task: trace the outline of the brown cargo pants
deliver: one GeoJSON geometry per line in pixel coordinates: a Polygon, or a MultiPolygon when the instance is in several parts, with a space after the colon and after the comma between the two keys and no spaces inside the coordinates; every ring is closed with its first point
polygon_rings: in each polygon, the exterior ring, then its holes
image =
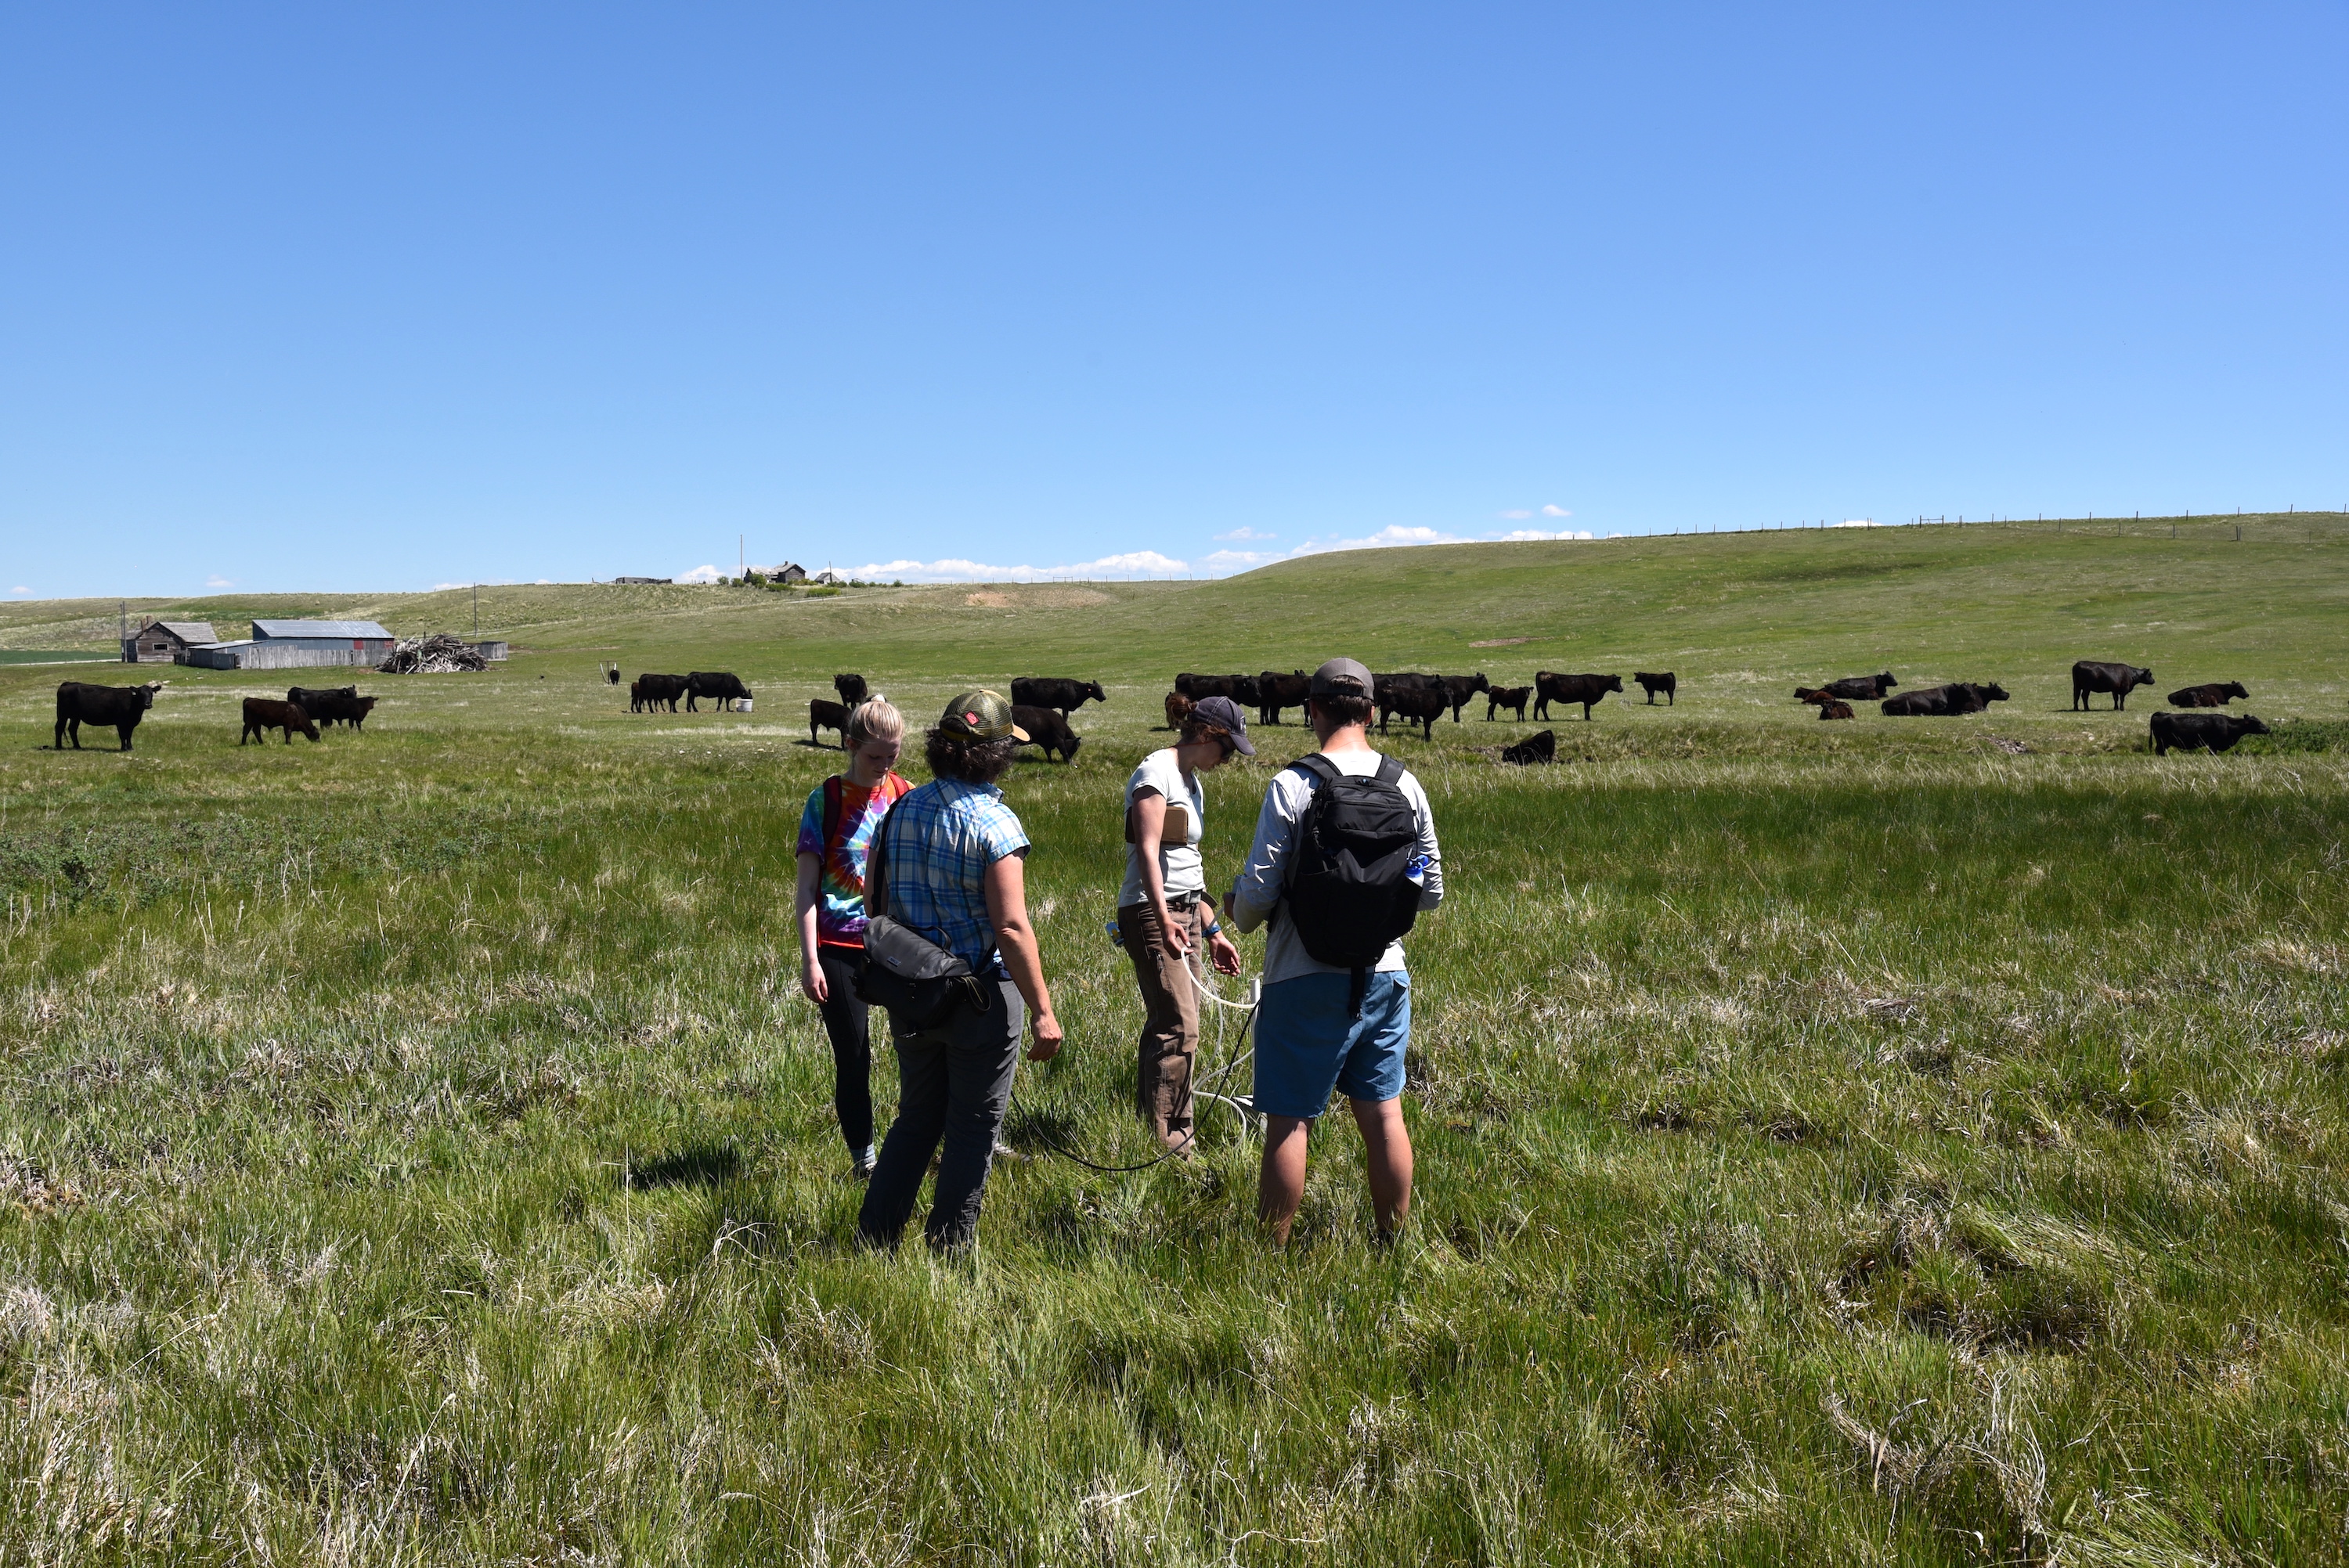
{"type": "Polygon", "coordinates": [[[1120,908],[1117,923],[1127,955],[1133,965],[1146,1012],[1138,1043],[1137,1113],[1165,1147],[1187,1150],[1193,1132],[1192,1074],[1200,1036],[1200,1005],[1194,976],[1204,982],[1205,931],[1210,911],[1203,902],[1173,911],[1190,934],[1190,954],[1179,959],[1165,950],[1155,909],[1145,903],[1120,908]]]}

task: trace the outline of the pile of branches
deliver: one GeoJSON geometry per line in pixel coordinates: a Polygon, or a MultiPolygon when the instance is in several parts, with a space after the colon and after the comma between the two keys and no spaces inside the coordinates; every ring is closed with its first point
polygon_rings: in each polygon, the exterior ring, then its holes
{"type": "Polygon", "coordinates": [[[417,638],[400,639],[390,655],[378,668],[379,674],[420,674],[480,672],[486,669],[488,662],[475,647],[445,632],[417,638]]]}

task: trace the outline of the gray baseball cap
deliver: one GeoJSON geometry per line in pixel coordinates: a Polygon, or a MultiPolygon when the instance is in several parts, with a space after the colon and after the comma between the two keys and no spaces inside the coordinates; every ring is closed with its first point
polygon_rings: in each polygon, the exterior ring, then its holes
{"type": "Polygon", "coordinates": [[[1192,710],[1193,717],[1229,731],[1233,746],[1240,755],[1256,756],[1256,749],[1247,738],[1246,720],[1237,704],[1227,696],[1213,696],[1197,701],[1192,710]]]}
{"type": "Polygon", "coordinates": [[[1364,665],[1350,658],[1340,657],[1328,660],[1315,671],[1310,678],[1309,692],[1311,696],[1349,696],[1368,697],[1373,695],[1373,680],[1371,673],[1364,665]]]}

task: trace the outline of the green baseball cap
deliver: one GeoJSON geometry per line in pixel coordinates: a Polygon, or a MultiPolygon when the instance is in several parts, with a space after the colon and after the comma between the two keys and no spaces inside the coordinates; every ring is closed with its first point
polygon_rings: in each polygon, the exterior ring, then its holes
{"type": "Polygon", "coordinates": [[[1012,706],[1002,695],[988,689],[981,688],[962,693],[947,705],[937,727],[945,732],[987,741],[1008,738],[1025,743],[1030,738],[1014,723],[1012,706]]]}

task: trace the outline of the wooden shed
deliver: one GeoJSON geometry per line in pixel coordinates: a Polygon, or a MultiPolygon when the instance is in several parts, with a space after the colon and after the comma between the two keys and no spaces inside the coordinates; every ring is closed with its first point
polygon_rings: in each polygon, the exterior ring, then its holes
{"type": "Polygon", "coordinates": [[[150,622],[122,642],[122,661],[132,664],[184,662],[183,655],[191,647],[212,645],[219,641],[211,624],[203,622],[170,622],[158,620],[150,622]]]}

